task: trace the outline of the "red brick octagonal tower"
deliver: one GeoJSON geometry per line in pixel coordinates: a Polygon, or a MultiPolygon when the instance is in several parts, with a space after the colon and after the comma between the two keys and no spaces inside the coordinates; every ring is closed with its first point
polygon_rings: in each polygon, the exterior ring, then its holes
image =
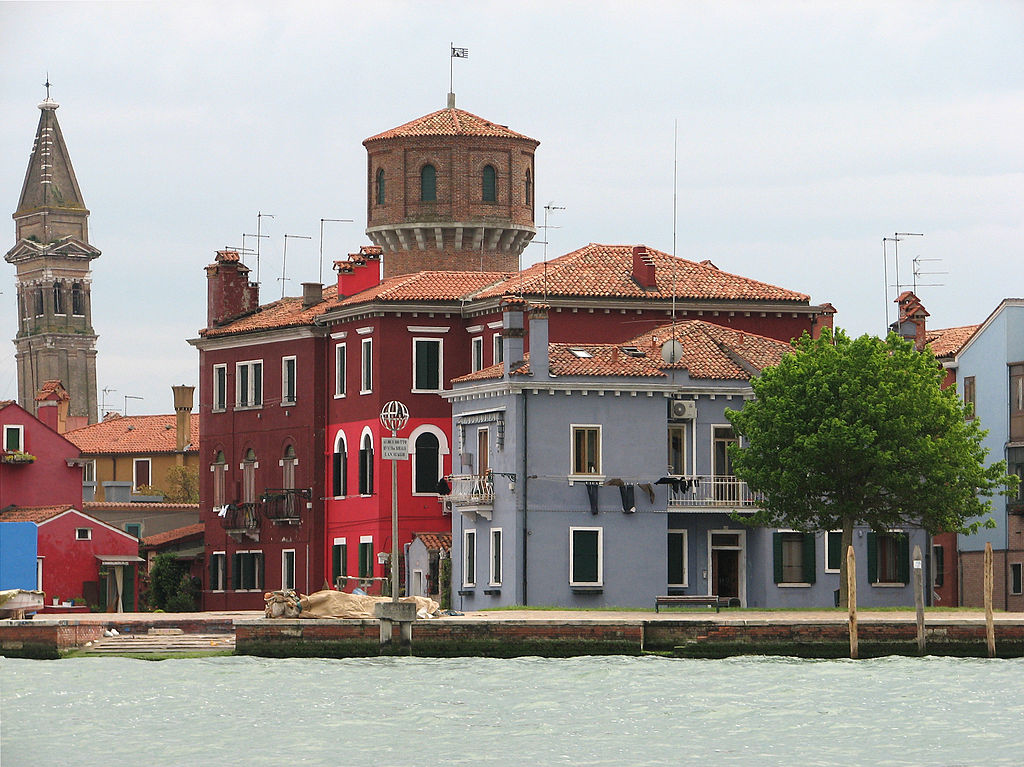
{"type": "Polygon", "coordinates": [[[368,155],[367,236],[382,249],[384,277],[427,270],[492,271],[517,271],[519,255],[534,236],[534,152],[540,142],[455,107],[453,94],[449,94],[448,107],[364,140],[368,155]]]}

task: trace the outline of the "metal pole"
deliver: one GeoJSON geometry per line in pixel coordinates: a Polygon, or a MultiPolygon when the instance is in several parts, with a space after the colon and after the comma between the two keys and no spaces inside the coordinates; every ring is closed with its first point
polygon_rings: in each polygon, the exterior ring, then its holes
{"type": "MultiPolygon", "coordinates": [[[[397,556],[398,524],[397,481],[397,460],[391,459],[391,468],[392,522],[391,571],[392,602],[398,602],[398,560],[397,556]]],[[[391,429],[391,436],[396,438],[397,430],[391,429]]]]}

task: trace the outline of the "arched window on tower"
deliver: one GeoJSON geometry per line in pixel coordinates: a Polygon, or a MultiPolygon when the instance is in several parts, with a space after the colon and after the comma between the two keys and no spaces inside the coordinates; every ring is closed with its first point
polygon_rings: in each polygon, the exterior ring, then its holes
{"type": "Polygon", "coordinates": [[[43,287],[37,287],[34,291],[34,309],[35,316],[40,316],[44,315],[44,304],[43,287]]]}
{"type": "Polygon", "coordinates": [[[430,164],[425,164],[421,170],[421,180],[420,198],[421,202],[436,202],[437,197],[436,186],[436,170],[434,166],[430,164]]]}
{"type": "Polygon", "coordinates": [[[436,493],[441,474],[440,463],[440,446],[438,438],[433,433],[425,432],[416,438],[414,445],[415,452],[414,471],[414,493],[436,493]]]}
{"type": "Polygon", "coordinates": [[[379,169],[376,178],[376,202],[379,206],[385,204],[385,174],[383,169],[379,169]]]}
{"type": "Polygon", "coordinates": [[[482,177],[482,200],[485,202],[496,202],[496,172],[493,166],[487,165],[483,168],[482,177]]]}
{"type": "Polygon", "coordinates": [[[61,281],[55,281],[52,288],[53,294],[53,298],[54,314],[59,315],[65,314],[66,312],[64,297],[63,284],[61,281]]]}
{"type": "Polygon", "coordinates": [[[84,293],[82,285],[79,281],[72,284],[72,314],[78,316],[84,315],[84,293]]]}
{"type": "Polygon", "coordinates": [[[528,168],[525,175],[524,192],[525,205],[532,205],[533,201],[532,197],[533,193],[532,184],[532,176],[531,172],[528,168]]]}

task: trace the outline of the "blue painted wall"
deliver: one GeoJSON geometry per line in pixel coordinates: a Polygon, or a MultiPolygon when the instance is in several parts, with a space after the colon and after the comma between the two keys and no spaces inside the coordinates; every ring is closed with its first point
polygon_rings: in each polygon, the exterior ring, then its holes
{"type": "Polygon", "coordinates": [[[36,589],[37,540],[37,525],[32,522],[0,522],[0,590],[13,589],[21,589],[32,590],[36,589]]]}

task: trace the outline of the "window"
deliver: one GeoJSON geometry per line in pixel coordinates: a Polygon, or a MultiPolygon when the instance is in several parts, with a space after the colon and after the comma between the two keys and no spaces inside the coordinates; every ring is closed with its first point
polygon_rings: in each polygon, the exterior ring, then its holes
{"type": "Polygon", "coordinates": [[[972,420],[975,416],[976,402],[976,380],[975,376],[968,376],[963,379],[963,400],[965,404],[969,406],[967,418],[972,420]]]}
{"type": "Polygon", "coordinates": [[[473,338],[471,342],[471,357],[472,371],[478,371],[484,367],[483,352],[483,336],[473,338]]]}
{"type": "Polygon", "coordinates": [[[533,200],[532,177],[531,171],[527,169],[525,174],[524,185],[524,199],[526,205],[532,205],[533,200]]]}
{"type": "Polygon", "coordinates": [[[43,288],[38,286],[34,292],[35,316],[44,316],[44,305],[43,288]]]}
{"type": "Polygon", "coordinates": [[[53,283],[53,296],[54,314],[62,315],[66,314],[66,310],[64,298],[63,283],[59,281],[53,283]]]}
{"type": "Polygon", "coordinates": [[[347,563],[348,563],[346,538],[337,539],[332,549],[332,581],[339,590],[344,589],[347,578],[347,563]]]}
{"type": "Polygon", "coordinates": [[[569,528],[569,578],[571,586],[596,586],[603,584],[602,528],[569,528]]]}
{"type": "Polygon", "coordinates": [[[670,425],[668,428],[668,469],[670,474],[677,475],[684,475],[686,472],[686,449],[685,426],[681,425],[670,425]]]}
{"type": "Polygon", "coordinates": [[[94,483],[96,480],[96,464],[95,460],[88,460],[83,463],[83,483],[94,483]]]}
{"type": "MultiPolygon", "coordinates": [[[[298,461],[294,446],[288,445],[280,462],[282,470],[282,489],[291,490],[296,487],[295,470],[298,461]]],[[[294,504],[294,495],[289,494],[286,499],[286,503],[294,504]]]]}
{"type": "Polygon", "coordinates": [[[442,368],[442,341],[438,339],[413,339],[414,354],[413,385],[414,391],[439,391],[443,389],[442,368]]]}
{"type": "Polygon", "coordinates": [[[141,538],[141,531],[142,527],[141,523],[125,523],[124,530],[130,535],[136,538],[141,538]]]}
{"type": "Polygon", "coordinates": [[[343,432],[339,431],[336,437],[335,441],[332,465],[332,493],[333,497],[344,497],[347,493],[347,443],[343,432]]]}
{"type": "Polygon", "coordinates": [[[492,345],[493,343],[492,356],[493,364],[499,364],[504,361],[503,352],[503,342],[501,333],[495,333],[492,337],[492,345]]]}
{"type": "Polygon", "coordinates": [[[255,489],[256,484],[255,479],[255,471],[258,467],[258,463],[254,451],[250,448],[247,452],[241,467],[243,478],[243,493],[242,502],[249,504],[254,503],[256,494],[255,489]]]}
{"type": "Polygon", "coordinates": [[[4,450],[9,452],[14,451],[23,452],[25,448],[24,445],[24,425],[4,425],[4,450]]]}
{"type": "Polygon", "coordinates": [[[342,343],[335,346],[335,398],[345,397],[347,390],[347,375],[346,356],[347,348],[346,344],[342,343]]]}
{"type": "Polygon", "coordinates": [[[359,453],[359,495],[373,495],[373,480],[374,459],[373,442],[370,433],[364,433],[359,453]]]}
{"type": "Polygon", "coordinates": [[[359,578],[369,578],[373,577],[374,567],[374,549],[372,536],[361,536],[359,546],[359,578]]]}
{"type": "Polygon", "coordinates": [[[379,169],[376,176],[376,204],[380,205],[384,205],[386,200],[385,191],[385,174],[383,169],[379,169]]]}
{"type": "Polygon", "coordinates": [[[213,474],[213,507],[216,508],[224,506],[226,502],[225,493],[225,481],[227,465],[225,456],[223,451],[218,451],[214,462],[211,466],[211,471],[213,474]]]}
{"type": "Polygon", "coordinates": [[[1024,363],[1009,365],[1010,383],[1010,441],[1016,441],[1024,440],[1024,363]]]}
{"type": "Polygon", "coordinates": [[[933,587],[939,588],[944,585],[944,569],[945,565],[944,548],[942,545],[933,545],[931,550],[932,556],[932,565],[933,587]]]}
{"type": "Polygon", "coordinates": [[[868,531],[867,537],[869,582],[873,584],[907,584],[909,580],[909,539],[903,532],[895,532],[878,534],[868,531]]]}
{"type": "Polygon", "coordinates": [[[222,411],[226,410],[227,396],[227,367],[225,364],[213,365],[213,384],[212,407],[213,411],[222,411]]]}
{"type": "Polygon", "coordinates": [[[133,459],[133,491],[138,492],[142,487],[151,485],[151,458],[133,459]]]}
{"type": "Polygon", "coordinates": [[[492,529],[490,533],[490,539],[491,543],[490,552],[490,564],[489,581],[490,585],[499,586],[502,580],[502,529],[492,529]]]}
{"type": "Polygon", "coordinates": [[[577,475],[601,475],[601,426],[572,426],[572,474],[577,475]]]}
{"type": "Polygon", "coordinates": [[[781,584],[811,584],[815,582],[815,535],[811,533],[789,532],[774,532],[773,537],[774,569],[774,582],[781,584]]]}
{"type": "Polygon", "coordinates": [[[485,476],[489,471],[489,429],[485,428],[479,428],[477,432],[477,457],[478,461],[477,476],[485,476]]]}
{"type": "Polygon", "coordinates": [[[841,569],[841,565],[845,554],[842,548],[842,531],[829,531],[825,533],[826,555],[825,572],[839,573],[841,569]]]}
{"type": "Polygon", "coordinates": [[[667,544],[667,585],[671,587],[684,587],[688,585],[687,570],[687,530],[669,530],[667,544]]]}
{"type": "Polygon", "coordinates": [[[371,393],[372,389],[372,339],[364,339],[361,344],[361,394],[371,393]]]}
{"type": "Polygon", "coordinates": [[[208,588],[212,591],[222,591],[226,589],[226,552],[212,552],[209,563],[209,575],[208,588]]]}
{"type": "Polygon", "coordinates": [[[35,589],[39,591],[45,591],[43,584],[43,571],[44,557],[37,557],[36,564],[37,564],[36,571],[36,582],[35,589]]]}
{"type": "Polygon", "coordinates": [[[262,406],[262,361],[249,361],[236,363],[236,406],[240,408],[262,406]]]}
{"type": "Polygon", "coordinates": [[[415,438],[413,468],[414,472],[413,487],[414,494],[436,494],[439,481],[442,473],[440,465],[440,444],[437,436],[429,432],[424,432],[415,438]]]}
{"type": "Polygon", "coordinates": [[[79,541],[85,541],[92,540],[92,528],[89,528],[76,528],[75,539],[79,541]]]}
{"type": "Polygon", "coordinates": [[[295,589],[295,550],[283,550],[281,561],[281,585],[282,589],[295,589]]]}
{"type": "Polygon", "coordinates": [[[476,580],[476,530],[464,530],[463,545],[463,586],[475,586],[476,580]]]}
{"type": "Polygon", "coordinates": [[[296,403],[296,357],[286,357],[282,359],[282,404],[293,405],[296,403]]]}
{"type": "Polygon", "coordinates": [[[74,282],[72,285],[72,314],[76,316],[84,316],[84,291],[81,282],[74,282]]]}
{"type": "Polygon", "coordinates": [[[728,453],[729,446],[738,443],[735,433],[731,426],[713,426],[713,471],[714,499],[724,504],[739,503],[739,484],[735,478],[728,453]]]}
{"type": "Polygon", "coordinates": [[[496,202],[496,172],[493,166],[488,165],[483,168],[482,177],[482,200],[485,202],[496,202]]]}
{"type": "Polygon", "coordinates": [[[1014,595],[1018,595],[1022,594],[1022,567],[1022,563],[1011,563],[1010,568],[1011,581],[1010,586],[1010,593],[1014,595]]]}
{"type": "Polygon", "coordinates": [[[263,574],[264,564],[262,551],[241,551],[235,553],[233,559],[232,586],[234,590],[257,590],[262,589],[264,580],[263,574]]]}
{"type": "Polygon", "coordinates": [[[437,197],[436,188],[436,169],[432,164],[427,164],[422,167],[420,174],[420,202],[436,202],[437,197]]]}

